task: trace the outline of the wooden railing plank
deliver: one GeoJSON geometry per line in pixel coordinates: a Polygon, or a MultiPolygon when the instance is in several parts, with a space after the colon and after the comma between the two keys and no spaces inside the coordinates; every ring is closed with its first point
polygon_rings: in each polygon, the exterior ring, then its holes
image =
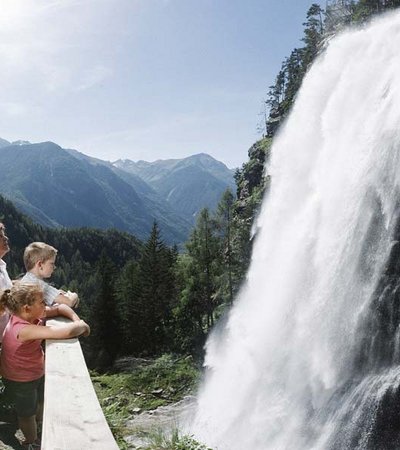
{"type": "MultiPolygon", "coordinates": [[[[44,413],[42,440],[42,450],[88,450],[92,449],[117,450],[118,447],[109,428],[96,396],[83,356],[79,340],[75,338],[68,340],[46,340],[45,390],[44,413]]],[[[60,319],[51,320],[52,325],[60,323],[60,319]]]]}

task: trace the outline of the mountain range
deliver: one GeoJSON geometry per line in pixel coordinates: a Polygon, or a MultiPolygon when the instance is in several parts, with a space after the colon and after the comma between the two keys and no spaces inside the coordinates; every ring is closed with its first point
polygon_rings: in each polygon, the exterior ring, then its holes
{"type": "Polygon", "coordinates": [[[48,226],[114,228],[130,232],[141,239],[146,238],[154,221],[158,222],[164,239],[169,243],[180,243],[186,240],[198,212],[204,207],[215,208],[223,192],[229,187],[234,189],[233,172],[222,163],[204,153],[177,160],[161,160],[153,162],[120,160],[113,163],[90,157],[75,150],[64,149],[52,142],[32,144],[26,141],[9,142],[0,138],[0,193],[12,201],[18,209],[32,217],[38,223],[48,226]]]}
{"type": "Polygon", "coordinates": [[[199,211],[205,206],[214,209],[218,203],[222,194],[228,187],[234,190],[235,186],[233,175],[233,171],[229,170],[223,163],[216,160],[207,154],[201,153],[182,159],[158,160],[154,162],[123,160],[119,160],[113,163],[114,166],[139,177],[156,191],[173,209],[181,214],[193,224],[199,211]]]}

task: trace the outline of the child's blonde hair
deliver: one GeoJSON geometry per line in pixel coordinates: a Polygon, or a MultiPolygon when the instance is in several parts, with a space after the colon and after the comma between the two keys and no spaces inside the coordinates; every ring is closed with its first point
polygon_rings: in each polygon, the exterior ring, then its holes
{"type": "Polygon", "coordinates": [[[37,284],[31,283],[27,283],[16,281],[11,288],[6,290],[0,291],[0,312],[3,312],[6,308],[12,313],[18,313],[24,305],[32,305],[38,297],[39,295],[43,295],[43,291],[41,287],[37,284]]]}
{"type": "Polygon", "coordinates": [[[57,249],[45,243],[41,242],[33,242],[26,247],[24,253],[23,258],[25,267],[27,271],[29,271],[34,268],[35,264],[39,261],[46,261],[56,256],[57,254],[57,249]]]}

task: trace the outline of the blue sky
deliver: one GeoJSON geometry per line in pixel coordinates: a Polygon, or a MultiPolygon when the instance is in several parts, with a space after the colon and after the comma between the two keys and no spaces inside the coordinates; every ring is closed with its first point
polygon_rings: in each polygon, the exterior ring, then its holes
{"type": "Polygon", "coordinates": [[[74,148],[86,154],[110,161],[120,158],[152,160],[184,157],[201,152],[208,153],[231,167],[239,166],[247,160],[247,150],[258,137],[257,126],[268,86],[272,84],[283,60],[295,46],[299,46],[307,10],[313,2],[302,0],[2,0],[0,19],[0,136],[9,140],[25,139],[34,142],[51,140],[67,148],[74,148]]]}

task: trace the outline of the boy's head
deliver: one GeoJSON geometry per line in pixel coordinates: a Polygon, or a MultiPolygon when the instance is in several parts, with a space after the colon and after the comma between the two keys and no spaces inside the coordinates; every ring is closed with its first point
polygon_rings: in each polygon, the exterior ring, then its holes
{"type": "Polygon", "coordinates": [[[42,278],[49,278],[54,270],[55,266],[55,259],[57,254],[57,250],[53,247],[49,245],[42,242],[34,242],[30,244],[25,248],[23,259],[25,267],[27,271],[33,271],[37,272],[36,274],[42,278]]]}

